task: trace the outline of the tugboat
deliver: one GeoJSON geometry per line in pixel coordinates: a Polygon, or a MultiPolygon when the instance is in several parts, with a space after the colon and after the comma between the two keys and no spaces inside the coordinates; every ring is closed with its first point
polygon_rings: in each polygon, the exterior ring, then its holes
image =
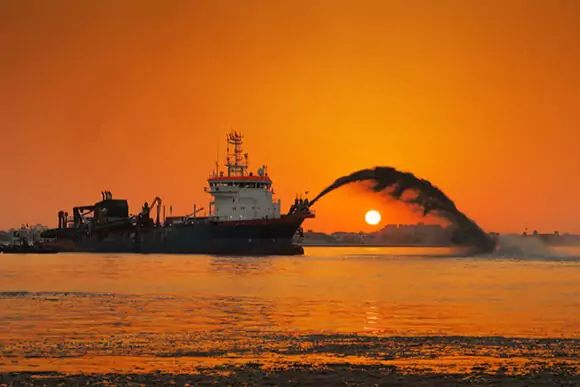
{"type": "Polygon", "coordinates": [[[243,255],[294,255],[303,253],[302,247],[293,244],[292,240],[306,219],[314,217],[307,200],[297,198],[287,214],[282,214],[280,200],[273,201],[273,184],[265,166],[260,167],[255,173],[248,171],[248,155],[242,152],[243,137],[240,133],[233,131],[227,135],[228,148],[226,171],[220,171],[217,166],[208,179],[208,187],[204,188],[211,198],[207,216],[197,216],[201,210],[194,206],[194,211],[190,215],[161,217],[162,199],[156,198],[151,205],[145,203],[137,216],[129,216],[128,201],[121,199],[114,199],[109,191],[103,192],[101,201],[93,205],[74,208],[72,222],[66,212],[59,211],[59,227],[46,231],[40,236],[53,239],[51,245],[62,251],[99,252],[180,253],[243,255]],[[156,218],[151,220],[151,212],[156,206],[156,218]]]}

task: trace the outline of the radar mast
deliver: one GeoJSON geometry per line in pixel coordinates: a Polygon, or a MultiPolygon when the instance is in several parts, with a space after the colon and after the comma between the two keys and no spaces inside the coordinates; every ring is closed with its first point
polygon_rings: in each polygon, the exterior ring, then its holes
{"type": "Polygon", "coordinates": [[[245,176],[248,165],[248,154],[243,154],[243,135],[237,132],[232,130],[227,136],[227,162],[225,165],[228,169],[228,176],[245,176]]]}

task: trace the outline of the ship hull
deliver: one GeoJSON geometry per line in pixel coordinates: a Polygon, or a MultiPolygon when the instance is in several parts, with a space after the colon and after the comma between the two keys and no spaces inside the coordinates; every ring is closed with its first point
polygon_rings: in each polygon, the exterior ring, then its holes
{"type": "Polygon", "coordinates": [[[82,234],[78,235],[69,231],[67,235],[57,236],[50,246],[56,248],[61,252],[127,253],[191,254],[259,255],[296,255],[303,254],[303,248],[292,243],[294,236],[306,217],[290,215],[275,219],[261,219],[242,221],[223,221],[219,222],[203,220],[161,227],[149,227],[128,229],[124,228],[117,231],[108,231],[106,235],[96,232],[91,235],[82,234]]]}

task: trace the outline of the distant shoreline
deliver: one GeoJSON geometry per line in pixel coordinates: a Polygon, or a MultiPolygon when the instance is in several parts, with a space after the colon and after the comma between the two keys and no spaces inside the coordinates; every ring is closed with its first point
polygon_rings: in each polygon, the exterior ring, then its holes
{"type": "Polygon", "coordinates": [[[374,248],[383,247],[411,247],[434,248],[447,248],[462,247],[460,246],[451,245],[445,244],[367,244],[345,243],[296,243],[303,247],[370,247],[374,248]]]}
{"type": "MultiPolygon", "coordinates": [[[[385,244],[343,243],[301,243],[297,242],[296,244],[305,247],[369,247],[373,248],[390,247],[421,248],[461,248],[466,246],[461,246],[449,244],[385,244]]],[[[580,242],[562,243],[549,241],[542,241],[546,246],[555,247],[580,247],[580,242]]]]}

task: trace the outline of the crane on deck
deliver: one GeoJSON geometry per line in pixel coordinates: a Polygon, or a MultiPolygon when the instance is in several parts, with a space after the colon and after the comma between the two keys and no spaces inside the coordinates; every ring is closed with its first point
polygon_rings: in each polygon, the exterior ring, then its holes
{"type": "Polygon", "coordinates": [[[160,226],[160,213],[162,201],[160,197],[156,197],[152,202],[151,206],[150,207],[146,201],[144,205],[141,213],[140,216],[142,219],[149,219],[151,210],[155,207],[156,207],[156,220],[155,222],[156,226],[160,226]]]}

